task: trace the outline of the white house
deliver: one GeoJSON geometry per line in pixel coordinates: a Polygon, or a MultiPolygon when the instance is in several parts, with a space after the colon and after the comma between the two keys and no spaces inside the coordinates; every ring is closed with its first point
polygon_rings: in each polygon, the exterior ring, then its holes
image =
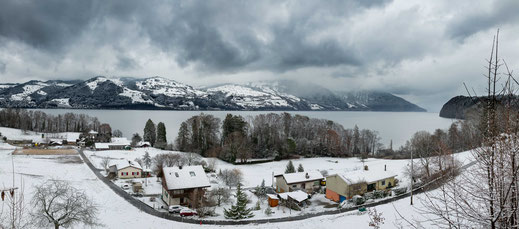
{"type": "Polygon", "coordinates": [[[307,172],[300,172],[294,173],[280,174],[275,176],[276,180],[276,190],[278,193],[289,192],[298,190],[302,190],[308,193],[313,193],[314,189],[320,187],[322,182],[325,179],[319,171],[309,171],[307,172]]]}

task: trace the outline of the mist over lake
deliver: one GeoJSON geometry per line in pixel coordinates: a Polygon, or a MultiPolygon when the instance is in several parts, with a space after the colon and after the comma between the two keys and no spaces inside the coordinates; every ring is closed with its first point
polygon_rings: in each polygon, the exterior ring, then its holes
{"type": "MultiPolygon", "coordinates": [[[[438,113],[428,112],[356,112],[336,111],[332,112],[306,111],[289,111],[286,113],[304,115],[313,118],[326,119],[331,120],[340,124],[347,128],[352,128],[357,125],[362,129],[371,129],[380,132],[381,142],[387,147],[392,139],[393,141],[393,148],[398,147],[404,144],[416,131],[425,130],[431,132],[438,128],[445,129],[456,120],[443,118],[439,117],[438,113]]],[[[84,114],[96,117],[103,123],[109,123],[113,129],[120,129],[123,133],[124,137],[131,138],[133,133],[138,133],[142,136],[145,123],[148,119],[152,119],[155,123],[164,122],[167,130],[168,143],[172,143],[176,136],[181,123],[191,117],[200,113],[211,114],[223,120],[228,113],[245,117],[269,113],[283,113],[279,111],[169,111],[147,110],[103,110],[61,109],[37,109],[47,113],[56,115],[70,112],[80,114],[84,114]]]]}

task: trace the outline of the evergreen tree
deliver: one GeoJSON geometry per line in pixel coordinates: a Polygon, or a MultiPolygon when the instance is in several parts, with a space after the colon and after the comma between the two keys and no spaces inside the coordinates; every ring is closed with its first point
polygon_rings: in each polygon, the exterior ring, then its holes
{"type": "Polygon", "coordinates": [[[144,155],[143,156],[143,160],[142,158],[143,164],[144,164],[146,168],[150,168],[151,164],[151,160],[152,161],[150,156],[148,152],[146,151],[144,155]]]}
{"type": "Polygon", "coordinates": [[[295,173],[296,171],[294,166],[292,162],[293,161],[289,161],[286,167],[285,173],[295,173]]]}
{"type": "Polygon", "coordinates": [[[239,132],[243,137],[245,135],[247,127],[247,123],[242,116],[237,115],[227,114],[226,117],[223,122],[222,127],[222,142],[224,142],[224,144],[228,136],[235,132],[239,132]]]}
{"type": "Polygon", "coordinates": [[[256,194],[258,197],[259,198],[265,198],[267,193],[267,190],[265,185],[265,181],[263,178],[261,185],[256,187],[256,194]]]}
{"type": "Polygon", "coordinates": [[[298,169],[297,167],[297,172],[304,172],[304,168],[303,168],[302,164],[299,164],[298,169]]]}
{"type": "Polygon", "coordinates": [[[155,145],[156,137],[156,129],[155,125],[151,119],[147,119],[149,120],[147,121],[144,129],[144,133],[143,137],[144,141],[146,141],[150,142],[151,146],[153,146],[155,145]]]}
{"type": "Polygon", "coordinates": [[[166,128],[163,122],[159,122],[157,126],[157,134],[156,143],[156,147],[163,149],[165,148],[167,144],[166,133],[166,128]]]}
{"type": "Polygon", "coordinates": [[[190,135],[187,123],[186,122],[182,122],[179,129],[178,133],[178,137],[176,139],[176,144],[177,150],[181,151],[182,152],[186,152],[190,150],[189,148],[189,144],[190,140],[189,141],[190,135]]]}
{"type": "Polygon", "coordinates": [[[241,184],[238,184],[237,188],[236,195],[237,200],[235,205],[232,205],[230,209],[224,209],[224,214],[225,218],[237,220],[240,219],[250,218],[254,216],[251,208],[247,208],[247,203],[248,201],[247,196],[241,189],[241,184]]]}

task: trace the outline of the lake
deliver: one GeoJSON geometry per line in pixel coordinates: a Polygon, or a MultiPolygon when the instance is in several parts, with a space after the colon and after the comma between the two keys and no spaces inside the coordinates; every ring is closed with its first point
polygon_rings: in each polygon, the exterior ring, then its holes
{"type": "MultiPolygon", "coordinates": [[[[438,128],[447,129],[455,119],[447,119],[439,117],[438,113],[426,112],[363,112],[341,111],[289,111],[288,113],[308,116],[314,118],[328,119],[341,124],[346,128],[353,128],[356,124],[361,129],[370,129],[378,131],[381,137],[381,142],[387,147],[392,139],[394,148],[404,144],[416,131],[425,130],[431,132],[438,128]]],[[[92,110],[88,109],[84,110],[78,109],[38,109],[49,114],[63,114],[69,112],[88,115],[98,117],[101,122],[109,123],[113,129],[120,129],[125,137],[131,138],[132,134],[137,132],[142,135],[145,123],[150,117],[156,124],[164,121],[167,132],[168,142],[172,142],[176,136],[181,123],[189,118],[202,112],[202,111],[174,111],[152,110],[92,110]]],[[[226,114],[230,113],[235,115],[248,116],[266,113],[281,113],[283,112],[261,111],[203,111],[204,113],[213,115],[223,120],[226,114]]]]}

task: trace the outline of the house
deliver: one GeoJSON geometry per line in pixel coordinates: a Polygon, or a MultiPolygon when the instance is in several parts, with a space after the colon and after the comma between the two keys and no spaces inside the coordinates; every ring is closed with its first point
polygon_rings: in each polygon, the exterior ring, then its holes
{"type": "Polygon", "coordinates": [[[304,206],[304,200],[305,202],[308,198],[308,193],[305,192],[300,190],[295,191],[282,193],[279,193],[278,196],[282,201],[285,205],[290,202],[293,203],[295,203],[300,206],[304,206]]]}
{"type": "Polygon", "coordinates": [[[130,147],[130,141],[126,138],[114,138],[116,137],[112,138],[110,143],[106,143],[96,142],[94,146],[97,151],[104,150],[122,150],[129,149],[130,147]]]}
{"type": "Polygon", "coordinates": [[[306,172],[301,172],[284,174],[280,174],[275,176],[276,180],[276,190],[278,193],[289,192],[298,190],[302,190],[308,193],[313,193],[315,189],[321,187],[321,182],[324,178],[319,171],[310,171],[306,172]]]}
{"type": "Polygon", "coordinates": [[[162,192],[162,200],[168,205],[180,205],[192,207],[197,205],[205,193],[205,188],[210,187],[210,183],[202,166],[198,165],[198,166],[163,167],[162,192]]]}
{"type": "Polygon", "coordinates": [[[142,141],[137,143],[137,147],[146,148],[144,147],[149,147],[151,146],[150,142],[146,141],[142,141]]]}
{"type": "Polygon", "coordinates": [[[98,133],[97,131],[91,130],[88,132],[88,137],[93,140],[97,137],[98,133]]]}
{"type": "Polygon", "coordinates": [[[394,186],[395,182],[396,173],[386,170],[384,165],[384,169],[366,170],[367,169],[348,172],[339,172],[326,177],[326,198],[337,202],[341,202],[347,199],[349,199],[356,195],[363,195],[364,193],[376,190],[385,190],[394,186]]]}
{"type": "Polygon", "coordinates": [[[137,162],[129,160],[118,160],[113,162],[112,162],[109,167],[109,173],[114,173],[116,174],[118,178],[122,179],[133,178],[139,178],[143,176],[143,172],[142,168],[137,162]]]}

